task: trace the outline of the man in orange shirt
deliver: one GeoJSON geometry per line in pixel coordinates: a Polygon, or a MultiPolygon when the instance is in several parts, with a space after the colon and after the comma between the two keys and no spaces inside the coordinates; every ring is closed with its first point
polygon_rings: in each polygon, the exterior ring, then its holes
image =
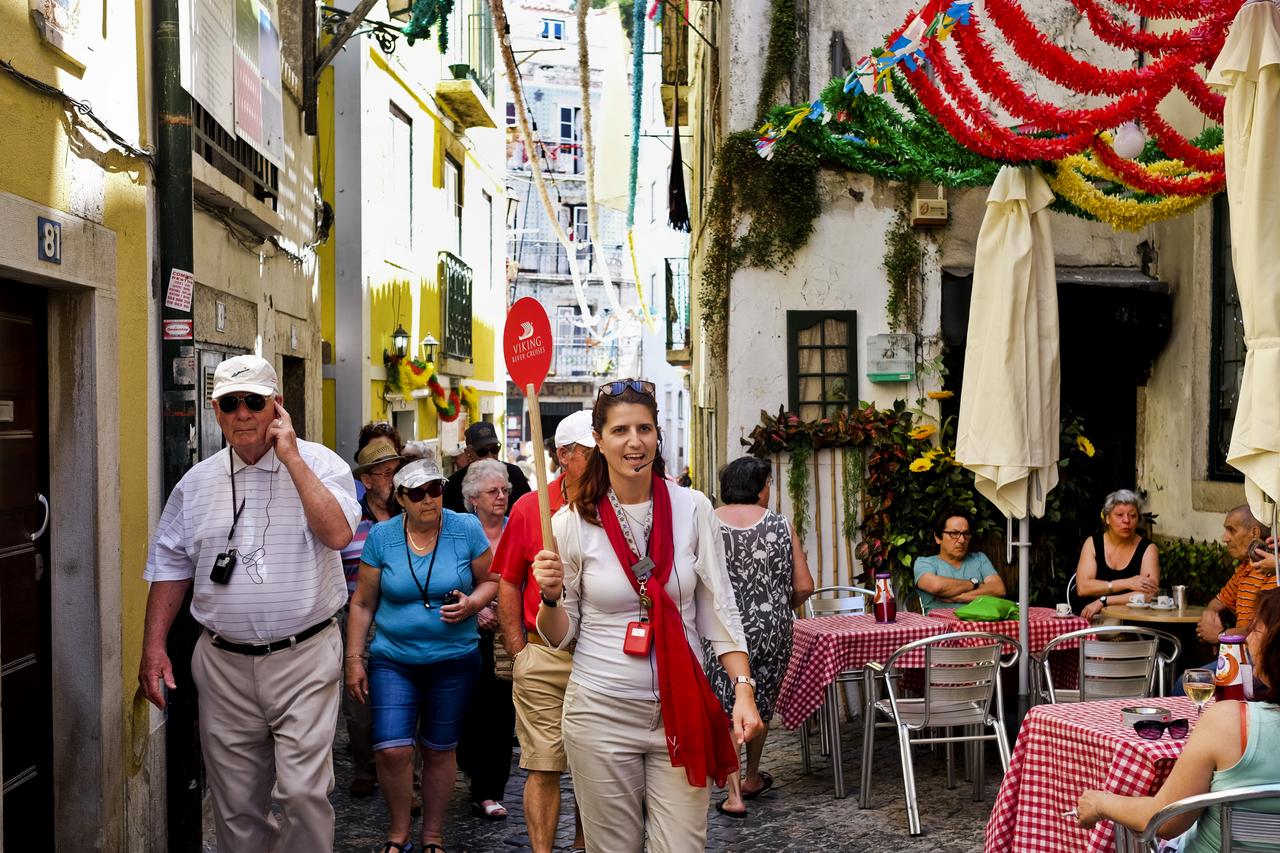
{"type": "Polygon", "coordinates": [[[1249,553],[1250,545],[1265,541],[1269,535],[1268,529],[1255,518],[1247,505],[1241,505],[1229,512],[1224,521],[1223,542],[1232,558],[1241,562],[1236,571],[1210,603],[1197,626],[1197,636],[1206,643],[1216,643],[1224,630],[1221,614],[1226,609],[1235,613],[1235,628],[1232,633],[1245,634],[1253,618],[1257,596],[1263,591],[1277,587],[1275,558],[1268,552],[1249,553]]]}
{"type": "MultiPolygon", "coordinates": [[[[505,648],[514,655],[512,696],[516,712],[516,730],[521,747],[520,766],[527,771],[523,802],[527,828],[533,853],[551,853],[559,816],[561,776],[568,767],[560,731],[563,700],[572,665],[572,651],[551,650],[537,633],[536,618],[542,595],[528,568],[542,546],[537,492],[521,497],[513,506],[495,555],[492,570],[501,575],[499,590],[499,617],[505,648]]],[[[555,447],[561,475],[551,482],[548,488],[552,514],[565,504],[567,492],[584,473],[591,450],[595,447],[590,410],[581,410],[563,419],[555,432],[555,447]]],[[[585,850],[580,818],[575,816],[574,850],[585,850]]]]}

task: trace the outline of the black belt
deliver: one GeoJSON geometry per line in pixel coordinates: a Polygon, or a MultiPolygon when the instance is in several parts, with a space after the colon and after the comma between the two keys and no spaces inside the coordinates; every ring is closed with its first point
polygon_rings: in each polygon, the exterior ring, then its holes
{"type": "Polygon", "coordinates": [[[311,638],[333,624],[333,616],[292,636],[274,642],[262,644],[243,644],[230,641],[209,630],[212,645],[219,649],[236,653],[253,656],[260,656],[291,648],[311,638]]]}

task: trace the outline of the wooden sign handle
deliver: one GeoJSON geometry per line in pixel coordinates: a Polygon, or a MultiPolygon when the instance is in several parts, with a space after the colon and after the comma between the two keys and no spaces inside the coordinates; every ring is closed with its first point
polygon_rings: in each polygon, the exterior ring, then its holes
{"type": "Polygon", "coordinates": [[[544,550],[555,550],[555,544],[552,533],[550,502],[548,488],[548,476],[543,438],[538,394],[533,384],[527,384],[525,390],[528,404],[532,436],[535,447],[534,457],[537,483],[537,490],[541,527],[542,544],[544,550]]]}

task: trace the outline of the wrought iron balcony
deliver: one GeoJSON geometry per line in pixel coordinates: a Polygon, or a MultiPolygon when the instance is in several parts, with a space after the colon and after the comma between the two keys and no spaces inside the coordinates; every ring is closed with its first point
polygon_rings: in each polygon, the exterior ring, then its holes
{"type": "Polygon", "coordinates": [[[668,363],[688,363],[689,338],[690,332],[689,324],[690,306],[688,259],[682,257],[666,258],[667,338],[668,363]]]}
{"type": "Polygon", "coordinates": [[[472,298],[473,270],[459,258],[448,252],[439,252],[438,279],[440,283],[444,322],[443,339],[441,352],[444,357],[468,362],[472,361],[472,298]]]}

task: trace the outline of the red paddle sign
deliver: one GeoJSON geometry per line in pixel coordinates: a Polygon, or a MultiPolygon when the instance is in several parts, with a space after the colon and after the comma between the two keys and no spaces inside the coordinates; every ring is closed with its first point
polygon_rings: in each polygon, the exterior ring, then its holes
{"type": "Polygon", "coordinates": [[[548,316],[539,302],[531,297],[524,297],[516,301],[509,310],[504,330],[503,347],[507,369],[512,380],[524,394],[527,385],[533,384],[535,391],[539,390],[551,366],[553,347],[552,333],[548,316]]]}

